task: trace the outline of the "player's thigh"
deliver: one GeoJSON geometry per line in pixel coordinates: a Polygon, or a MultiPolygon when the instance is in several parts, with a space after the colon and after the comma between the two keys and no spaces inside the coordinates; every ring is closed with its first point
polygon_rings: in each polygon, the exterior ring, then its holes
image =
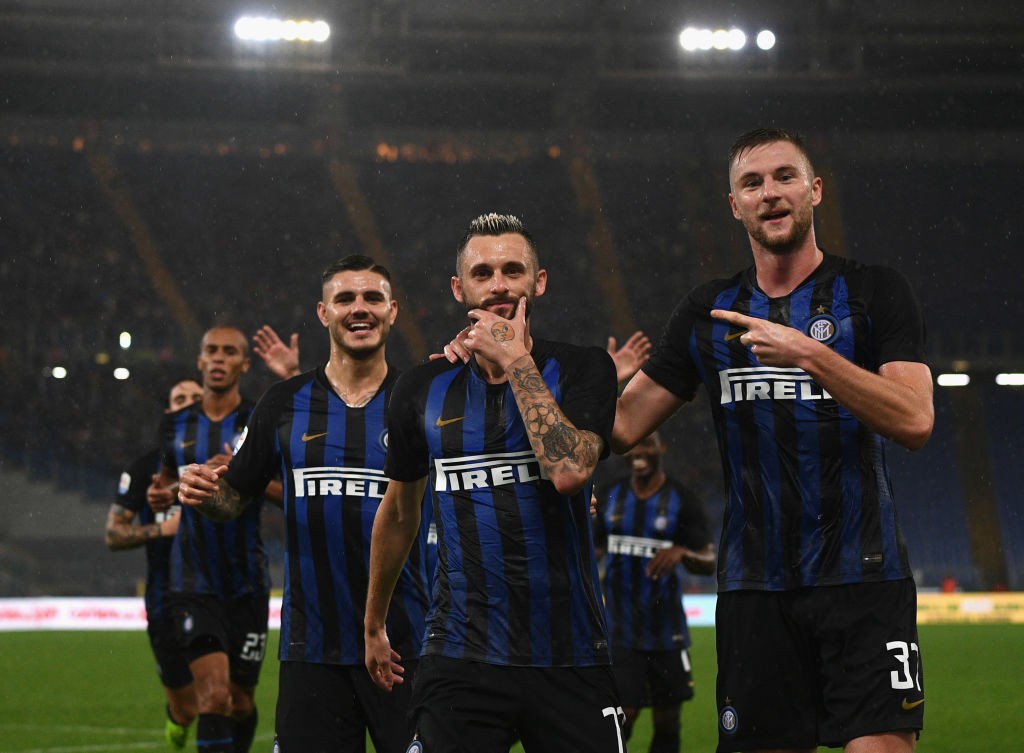
{"type": "Polygon", "coordinates": [[[809,640],[791,614],[791,594],[750,590],[719,593],[716,611],[716,642],[718,662],[718,675],[716,687],[719,728],[719,752],[780,748],[813,749],[817,743],[817,718],[819,714],[820,692],[815,659],[809,640]]]}
{"type": "Polygon", "coordinates": [[[821,729],[821,742],[835,747],[856,738],[886,732],[918,731],[923,727],[924,685],[916,621],[916,590],[912,579],[877,583],[867,583],[823,589],[817,596],[825,602],[816,609],[817,642],[820,647],[825,712],[821,729]]]}
{"type": "Polygon", "coordinates": [[[650,699],[647,690],[647,673],[645,652],[638,651],[626,648],[617,647],[612,650],[612,668],[620,703],[626,709],[637,709],[650,705],[650,699]]]}
{"type": "Polygon", "coordinates": [[[176,639],[189,664],[210,653],[222,652],[228,653],[230,642],[227,625],[228,621],[223,604],[213,596],[190,594],[171,594],[170,603],[176,639]]]}
{"type": "Polygon", "coordinates": [[[173,620],[169,616],[165,619],[155,620],[147,624],[147,632],[152,652],[156,661],[158,673],[163,686],[169,690],[175,690],[187,687],[192,683],[192,677],[188,665],[188,660],[181,647],[175,631],[173,620]]]}
{"type": "Polygon", "coordinates": [[[468,661],[428,655],[421,658],[413,684],[410,708],[410,717],[414,734],[428,753],[506,753],[516,740],[516,725],[520,712],[517,687],[510,679],[509,668],[468,661]]]}
{"type": "Polygon", "coordinates": [[[412,738],[410,719],[410,701],[418,667],[418,661],[403,661],[404,673],[404,682],[393,686],[390,693],[381,689],[373,682],[364,666],[350,668],[354,688],[366,718],[367,727],[377,753],[405,753],[412,738]]]}
{"type": "Polygon", "coordinates": [[[589,753],[623,753],[625,746],[622,734],[622,709],[610,666],[586,667],[525,668],[516,670],[516,677],[522,678],[518,683],[525,707],[519,730],[526,753],[544,753],[548,751],[585,751],[589,753]]]}
{"type": "Polygon", "coordinates": [[[658,707],[672,706],[691,699],[695,695],[688,650],[680,648],[675,650],[646,652],[645,661],[647,678],[650,691],[650,705],[658,707]]]}
{"type": "Polygon", "coordinates": [[[229,656],[231,681],[238,687],[252,689],[257,685],[262,665],[265,657],[268,626],[269,597],[253,596],[232,601],[228,606],[227,613],[228,652],[229,656]]]}
{"type": "Polygon", "coordinates": [[[333,753],[337,751],[362,751],[365,744],[366,720],[358,701],[349,667],[290,661],[285,661],[280,664],[275,729],[278,753],[333,753]]]}

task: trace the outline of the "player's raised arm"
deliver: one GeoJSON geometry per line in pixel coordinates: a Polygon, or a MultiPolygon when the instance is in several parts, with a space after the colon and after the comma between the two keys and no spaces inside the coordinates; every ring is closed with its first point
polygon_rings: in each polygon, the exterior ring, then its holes
{"type": "Polygon", "coordinates": [[[521,414],[533,449],[546,475],[560,494],[571,495],[582,489],[592,476],[602,451],[602,439],[593,432],[579,429],[566,417],[541,375],[527,345],[526,301],[525,297],[519,299],[514,317],[510,320],[492,312],[481,309],[470,310],[469,315],[474,323],[465,340],[467,350],[504,369],[521,414]]]}

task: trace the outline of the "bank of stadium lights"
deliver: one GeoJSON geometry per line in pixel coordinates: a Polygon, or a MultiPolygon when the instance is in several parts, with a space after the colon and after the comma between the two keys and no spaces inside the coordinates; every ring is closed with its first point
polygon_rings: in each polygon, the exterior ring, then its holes
{"type": "MultiPolygon", "coordinates": [[[[936,376],[936,384],[941,387],[952,388],[966,387],[971,384],[972,380],[970,374],[963,372],[951,372],[949,373],[941,373],[936,376]]],[[[997,386],[1024,386],[1024,373],[1008,372],[995,374],[994,381],[997,386]]]]}
{"type": "MultiPolygon", "coordinates": [[[[687,52],[695,52],[715,50],[721,52],[739,52],[747,46],[748,38],[744,31],[735,27],[728,29],[721,28],[717,29],[692,27],[687,27],[680,32],[679,39],[680,46],[687,52]]],[[[758,48],[765,51],[772,49],[776,43],[775,34],[769,30],[762,30],[756,34],[754,41],[758,48]]]]}
{"type": "Polygon", "coordinates": [[[969,385],[971,380],[969,374],[963,373],[941,373],[936,378],[937,385],[941,387],[964,387],[969,385]]]}
{"type": "Polygon", "coordinates": [[[234,34],[239,40],[250,42],[289,42],[324,43],[329,39],[331,32],[329,24],[322,20],[292,19],[258,16],[242,16],[234,24],[234,34]]]}

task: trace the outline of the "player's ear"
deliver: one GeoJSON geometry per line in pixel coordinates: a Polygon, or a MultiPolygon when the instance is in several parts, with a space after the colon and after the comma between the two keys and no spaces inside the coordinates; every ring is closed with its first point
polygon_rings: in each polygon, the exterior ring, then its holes
{"type": "Polygon", "coordinates": [[[733,215],[735,219],[739,220],[740,218],[737,207],[736,202],[732,193],[728,193],[728,198],[731,210],[733,215]]]}
{"type": "Polygon", "coordinates": [[[317,301],[317,316],[321,323],[324,327],[328,327],[329,323],[326,317],[326,304],[322,301],[317,301]]]}
{"type": "Polygon", "coordinates": [[[539,297],[543,295],[546,289],[547,277],[547,271],[541,268],[537,273],[534,285],[534,296],[539,297]]]}
{"type": "Polygon", "coordinates": [[[454,298],[460,303],[464,303],[464,299],[460,277],[456,276],[451,276],[451,287],[454,298]]]}
{"type": "Polygon", "coordinates": [[[823,197],[822,188],[822,179],[819,177],[814,177],[811,185],[812,197],[812,201],[811,199],[812,206],[818,206],[821,202],[823,197]]]}

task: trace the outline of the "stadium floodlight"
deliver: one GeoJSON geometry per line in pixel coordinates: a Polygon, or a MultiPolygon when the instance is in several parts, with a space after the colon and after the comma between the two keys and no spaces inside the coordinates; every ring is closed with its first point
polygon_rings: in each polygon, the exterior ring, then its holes
{"type": "Polygon", "coordinates": [[[944,373],[938,375],[936,380],[938,385],[944,387],[963,387],[969,385],[970,381],[970,375],[965,373],[944,373]]]}
{"type": "Polygon", "coordinates": [[[132,338],[131,334],[127,331],[122,331],[119,335],[119,345],[122,349],[126,350],[130,348],[132,343],[132,338]]]}
{"type": "MultiPolygon", "coordinates": [[[[741,28],[705,28],[688,26],[679,33],[679,44],[686,52],[710,51],[708,50],[739,52],[747,46],[747,34],[741,28]]],[[[761,44],[761,35],[772,33],[762,31],[758,36],[758,46],[762,49],[770,49],[774,44],[774,34],[770,43],[767,47],[761,44]]]]}
{"type": "Polygon", "coordinates": [[[62,366],[56,366],[51,369],[50,375],[55,379],[60,380],[66,378],[68,374],[66,368],[62,366]]]}
{"type": "Polygon", "coordinates": [[[1000,386],[1024,386],[1024,373],[1014,373],[998,373],[995,378],[996,384],[1000,386]]]}
{"type": "Polygon", "coordinates": [[[121,381],[129,379],[130,375],[129,369],[122,367],[114,368],[113,375],[115,379],[121,381]]]}
{"type": "Polygon", "coordinates": [[[710,50],[713,45],[713,34],[712,30],[704,28],[686,27],[680,34],[679,41],[684,50],[691,52],[701,50],[710,50]]]}
{"type": "Polygon", "coordinates": [[[242,16],[234,23],[234,33],[238,39],[249,42],[304,42],[325,43],[331,35],[330,25],[324,20],[293,19],[259,16],[242,16]]]}
{"type": "Polygon", "coordinates": [[[774,48],[776,41],[776,35],[770,30],[766,30],[759,31],[756,37],[756,43],[759,49],[766,51],[774,48]]]}

